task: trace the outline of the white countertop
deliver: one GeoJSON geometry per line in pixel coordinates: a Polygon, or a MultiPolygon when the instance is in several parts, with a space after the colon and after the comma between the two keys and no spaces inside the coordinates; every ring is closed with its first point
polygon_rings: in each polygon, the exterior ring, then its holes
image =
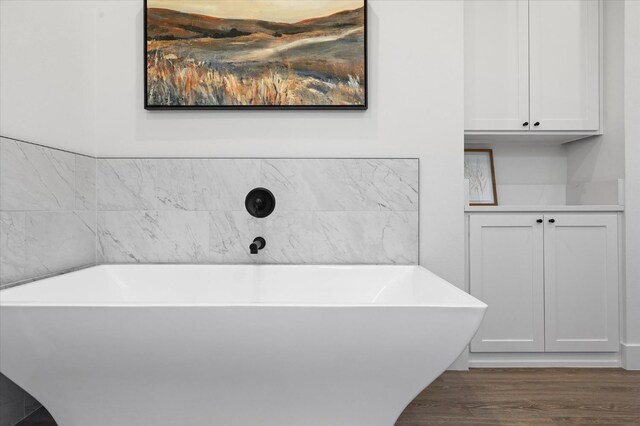
{"type": "Polygon", "coordinates": [[[495,212],[620,212],[624,211],[624,206],[620,205],[502,205],[498,206],[465,206],[465,213],[475,213],[480,212],[484,213],[495,212]]]}

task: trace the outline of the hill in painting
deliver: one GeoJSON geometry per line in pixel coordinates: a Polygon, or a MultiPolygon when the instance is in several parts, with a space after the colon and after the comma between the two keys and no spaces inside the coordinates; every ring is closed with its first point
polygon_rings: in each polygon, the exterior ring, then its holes
{"type": "Polygon", "coordinates": [[[340,12],[326,17],[314,18],[292,24],[254,20],[232,19],[219,18],[202,15],[185,13],[168,9],[151,8],[147,9],[147,40],[170,40],[209,37],[214,38],[223,38],[262,33],[270,35],[278,34],[283,35],[291,35],[314,31],[327,31],[353,27],[364,27],[364,8],[340,12]]]}
{"type": "Polygon", "coordinates": [[[245,19],[228,19],[181,12],[167,9],[151,8],[147,9],[147,101],[150,106],[171,106],[190,105],[213,106],[294,106],[298,105],[363,106],[365,97],[365,8],[339,12],[328,16],[308,19],[295,23],[284,23],[245,19]]]}

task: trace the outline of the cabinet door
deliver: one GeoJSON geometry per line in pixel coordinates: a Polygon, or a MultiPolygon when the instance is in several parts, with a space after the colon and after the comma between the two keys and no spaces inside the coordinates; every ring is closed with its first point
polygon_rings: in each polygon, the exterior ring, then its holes
{"type": "Polygon", "coordinates": [[[530,0],[530,106],[531,130],[538,131],[599,130],[599,3],[595,0],[530,0]]]}
{"type": "Polygon", "coordinates": [[[545,216],[545,308],[546,348],[547,352],[577,352],[598,351],[602,352],[619,350],[618,315],[618,261],[617,216],[612,214],[591,215],[587,214],[577,215],[563,214],[545,216]]]}
{"type": "Polygon", "coordinates": [[[491,1],[482,0],[464,2],[465,60],[465,130],[529,130],[529,124],[528,9],[528,1],[491,1]]]}
{"type": "Polygon", "coordinates": [[[470,263],[470,286],[471,294],[488,304],[488,308],[483,322],[471,345],[472,352],[544,352],[543,240],[544,225],[537,222],[542,219],[542,215],[521,214],[523,215],[473,215],[470,219],[469,259],[470,263]]]}

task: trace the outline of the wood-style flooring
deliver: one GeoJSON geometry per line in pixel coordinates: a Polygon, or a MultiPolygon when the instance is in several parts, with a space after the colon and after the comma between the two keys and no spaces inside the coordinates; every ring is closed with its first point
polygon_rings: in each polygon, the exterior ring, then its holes
{"type": "Polygon", "coordinates": [[[467,372],[446,372],[417,397],[404,411],[395,426],[458,425],[640,425],[640,371],[627,371],[620,369],[474,369],[467,372]]]}
{"type": "MultiPolygon", "coordinates": [[[[640,425],[640,372],[625,371],[620,369],[477,369],[467,372],[446,372],[417,397],[406,409],[395,426],[460,425],[535,425],[640,425]]],[[[55,421],[42,408],[17,426],[56,426],[55,421]]]]}

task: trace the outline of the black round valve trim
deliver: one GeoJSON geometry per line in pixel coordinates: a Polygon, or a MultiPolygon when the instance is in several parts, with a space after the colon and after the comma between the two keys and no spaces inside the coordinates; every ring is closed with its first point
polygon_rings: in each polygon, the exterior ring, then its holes
{"type": "Polygon", "coordinates": [[[269,216],[274,211],[276,203],[274,195],[268,189],[262,188],[255,188],[248,193],[245,200],[245,206],[249,214],[257,218],[263,218],[269,216]]]}

